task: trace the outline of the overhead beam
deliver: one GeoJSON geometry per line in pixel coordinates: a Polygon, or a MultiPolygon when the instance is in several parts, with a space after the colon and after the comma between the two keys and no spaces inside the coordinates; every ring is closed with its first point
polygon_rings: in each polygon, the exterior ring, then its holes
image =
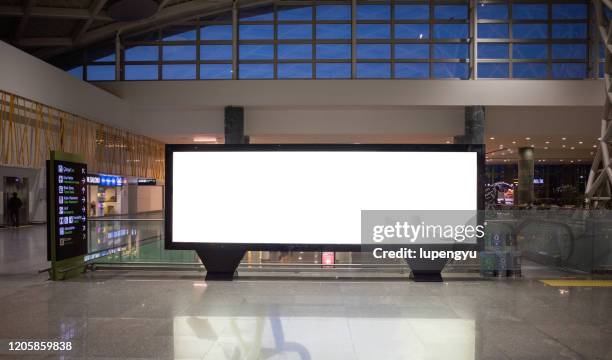
{"type": "Polygon", "coordinates": [[[71,38],[65,37],[67,38],[61,37],[49,38],[46,37],[42,38],[23,38],[15,42],[20,47],[26,48],[39,47],[69,47],[73,46],[73,42],[71,38]]]}
{"type": "Polygon", "coordinates": [[[35,4],[35,0],[27,0],[23,8],[23,15],[18,25],[14,38],[18,42],[22,37],[27,27],[32,10],[35,4]]]}
{"type": "MultiPolygon", "coordinates": [[[[231,11],[232,6],[232,2],[227,0],[216,1],[206,0],[194,0],[165,8],[149,18],[137,21],[127,22],[115,22],[105,26],[86,32],[80,39],[78,46],[86,46],[101,41],[110,39],[119,31],[123,35],[136,33],[153,30],[190,17],[212,15],[226,11],[231,11]]],[[[36,56],[43,58],[48,58],[62,54],[69,50],[65,49],[51,49],[37,53],[36,56]]],[[[241,7],[247,7],[268,4],[272,2],[271,0],[245,0],[241,2],[241,7]]]]}
{"type": "MultiPolygon", "coordinates": [[[[40,7],[35,6],[30,9],[29,17],[42,18],[52,18],[75,19],[80,19],[85,20],[91,17],[88,9],[66,8],[40,7]]],[[[0,17],[21,17],[25,16],[24,8],[17,6],[0,6],[0,17]]],[[[95,20],[112,21],[112,18],[103,12],[99,12],[94,18],[95,20]]]]}
{"type": "Polygon", "coordinates": [[[90,15],[77,30],[73,38],[74,44],[78,44],[83,35],[86,33],[98,14],[100,13],[105,4],[106,4],[107,0],[94,0],[89,8],[89,13],[90,15]]]}

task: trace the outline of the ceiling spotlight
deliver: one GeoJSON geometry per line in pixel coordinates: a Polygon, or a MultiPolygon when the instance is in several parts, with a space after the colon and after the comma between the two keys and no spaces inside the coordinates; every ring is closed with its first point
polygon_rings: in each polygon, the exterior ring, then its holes
{"type": "Polygon", "coordinates": [[[566,148],[566,145],[562,145],[562,148],[566,148]]]}
{"type": "Polygon", "coordinates": [[[516,141],[512,141],[512,144],[516,144],[516,141]]]}
{"type": "Polygon", "coordinates": [[[546,150],[548,150],[548,147],[546,146],[543,148],[546,150]]]}
{"type": "Polygon", "coordinates": [[[594,145],[591,147],[596,148],[597,148],[597,145],[594,145]]]}
{"type": "Polygon", "coordinates": [[[578,141],[578,144],[583,144],[583,141],[578,141]]]}
{"type": "Polygon", "coordinates": [[[576,148],[572,146],[570,149],[573,150],[576,148]]]}
{"type": "Polygon", "coordinates": [[[450,144],[451,143],[448,139],[446,142],[446,144],[450,144]]]}
{"type": "Polygon", "coordinates": [[[494,137],[490,137],[490,140],[495,140],[495,138],[494,137]]]}
{"type": "Polygon", "coordinates": [[[562,137],[562,140],[565,141],[566,139],[566,137],[562,137]]]}
{"type": "Polygon", "coordinates": [[[573,163],[575,161],[571,160],[570,163],[573,163]]]}
{"type": "Polygon", "coordinates": [[[531,138],[530,137],[526,137],[525,140],[531,140],[531,138]]]}
{"type": "Polygon", "coordinates": [[[535,145],[533,144],[530,146],[533,148],[535,148],[535,145]]]}
{"type": "Polygon", "coordinates": [[[576,160],[579,162],[581,162],[581,159],[576,160]]]}
{"type": "Polygon", "coordinates": [[[547,141],[544,143],[549,144],[550,144],[550,141],[547,141]]]}

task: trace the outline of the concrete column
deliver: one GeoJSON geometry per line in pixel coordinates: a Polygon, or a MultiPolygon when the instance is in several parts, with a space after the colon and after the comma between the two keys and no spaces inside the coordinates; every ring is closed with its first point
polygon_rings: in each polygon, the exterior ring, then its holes
{"type": "Polygon", "coordinates": [[[225,144],[243,144],[247,143],[244,133],[244,107],[227,106],[225,109],[225,117],[224,121],[225,135],[225,144]]]}
{"type": "Polygon", "coordinates": [[[465,107],[464,124],[464,135],[455,136],[454,141],[457,144],[484,144],[484,133],[485,111],[483,106],[476,105],[474,106],[469,106],[465,107]]]}
{"type": "Polygon", "coordinates": [[[534,150],[530,147],[522,147],[518,149],[519,156],[518,165],[518,181],[517,200],[516,204],[520,205],[525,204],[531,204],[534,199],[534,187],[533,183],[534,179],[534,150]]]}

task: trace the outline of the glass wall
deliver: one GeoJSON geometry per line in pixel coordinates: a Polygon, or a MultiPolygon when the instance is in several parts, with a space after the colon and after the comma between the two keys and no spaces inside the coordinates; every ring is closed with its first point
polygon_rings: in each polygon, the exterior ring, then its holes
{"type": "MultiPolygon", "coordinates": [[[[217,15],[196,18],[150,32],[123,37],[120,61],[121,80],[265,79],[474,79],[478,78],[555,79],[582,79],[594,77],[604,69],[599,51],[591,51],[590,36],[592,30],[589,2],[579,0],[517,1],[512,2],[495,0],[479,1],[473,10],[467,0],[418,1],[357,1],[354,9],[351,2],[335,1],[283,1],[270,5],[238,9],[234,25],[231,11],[217,15]]],[[[108,45],[89,50],[60,65],[74,75],[89,81],[115,80],[115,49],[108,45]]]]}

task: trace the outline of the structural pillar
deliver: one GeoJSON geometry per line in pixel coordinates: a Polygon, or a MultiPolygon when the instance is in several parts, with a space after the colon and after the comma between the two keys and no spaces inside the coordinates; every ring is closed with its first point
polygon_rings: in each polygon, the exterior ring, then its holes
{"type": "Polygon", "coordinates": [[[484,107],[479,105],[465,107],[464,118],[464,135],[455,136],[454,141],[457,144],[484,144],[484,133],[485,111],[484,107]]]}
{"type": "Polygon", "coordinates": [[[225,144],[243,144],[247,143],[244,133],[244,107],[226,106],[224,114],[225,144]]]}
{"type": "Polygon", "coordinates": [[[534,199],[534,149],[530,147],[522,147],[518,149],[519,158],[518,163],[518,176],[517,205],[531,204],[534,199]]]}

